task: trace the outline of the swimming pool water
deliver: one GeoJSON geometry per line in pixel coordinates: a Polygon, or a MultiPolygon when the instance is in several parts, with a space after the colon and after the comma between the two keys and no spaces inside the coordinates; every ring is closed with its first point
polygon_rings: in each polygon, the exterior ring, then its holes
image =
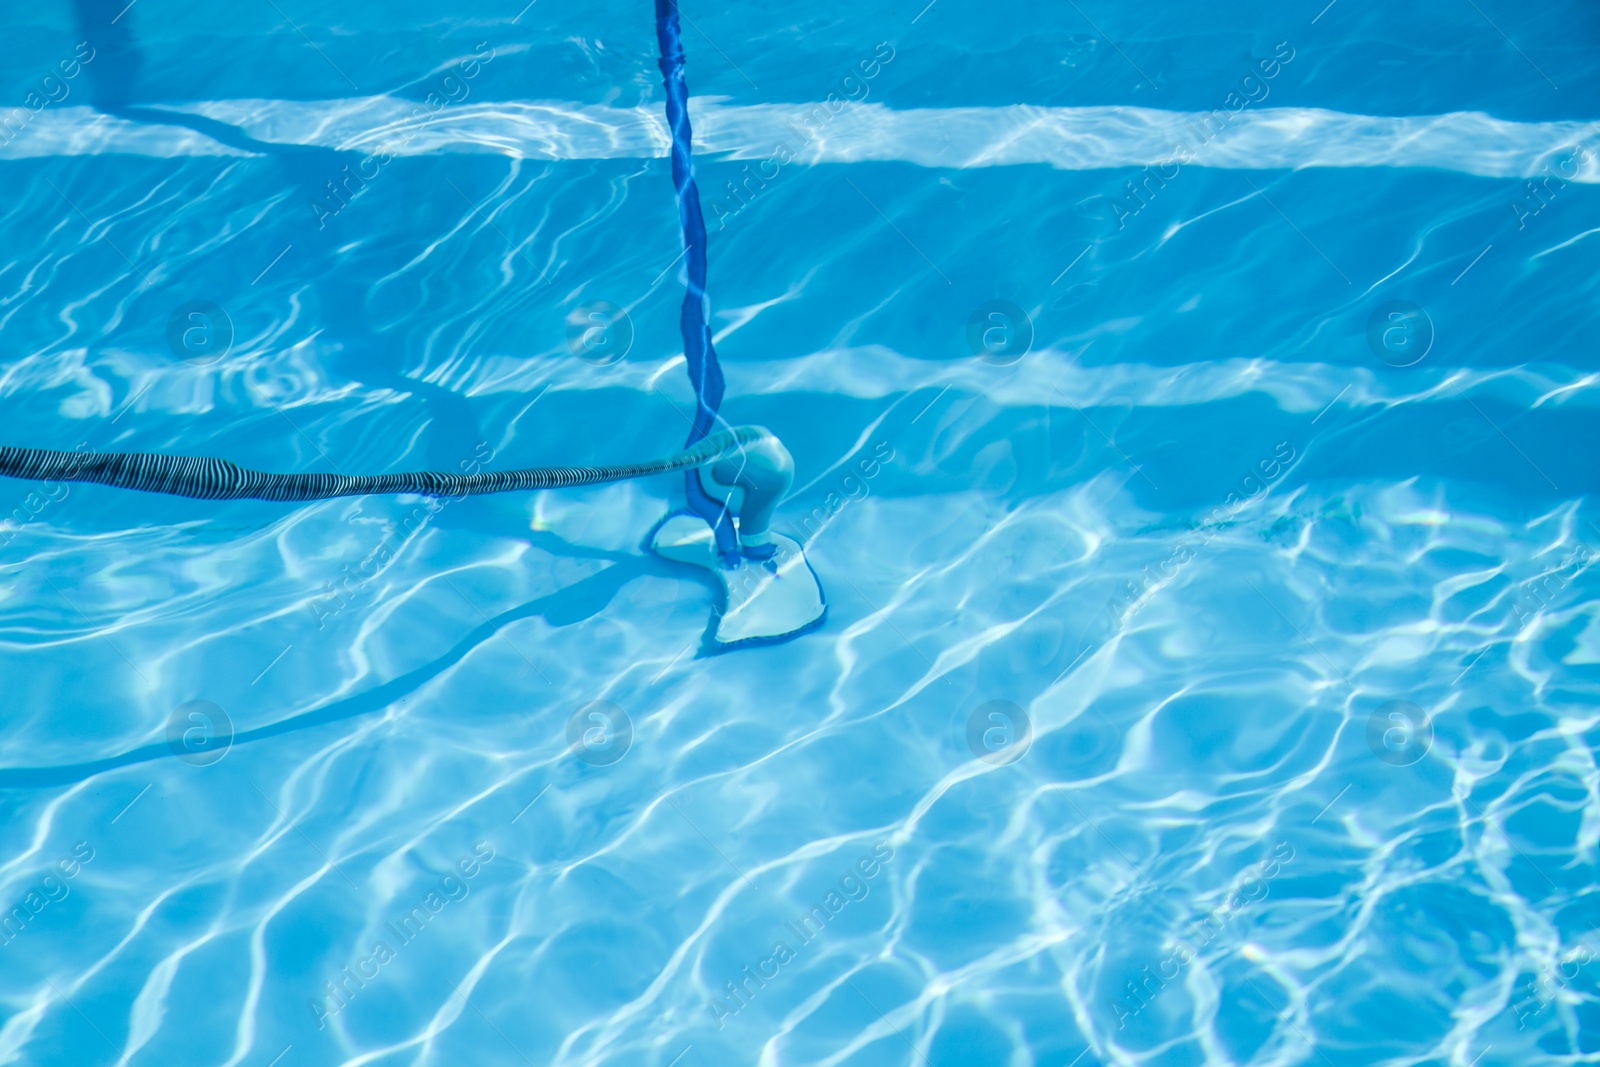
{"type": "MultiPolygon", "coordinates": [[[[0,481],[5,731],[0,736],[0,1063],[216,1065],[1183,1065],[1577,1064],[1600,1054],[1600,799],[1594,418],[1600,375],[1592,334],[1600,227],[1600,15],[1580,3],[995,5],[943,0],[801,7],[762,3],[683,7],[698,179],[710,234],[710,306],[732,423],[771,427],[799,471],[776,528],[802,541],[830,601],[827,625],[784,645],[709,655],[710,582],[641,549],[681,479],[453,501],[199,502],[87,485],[0,481]]],[[[682,255],[650,4],[79,1],[18,7],[3,16],[0,445],[205,454],[277,472],[463,471],[645,460],[677,449],[693,408],[678,332],[682,255]]]]}

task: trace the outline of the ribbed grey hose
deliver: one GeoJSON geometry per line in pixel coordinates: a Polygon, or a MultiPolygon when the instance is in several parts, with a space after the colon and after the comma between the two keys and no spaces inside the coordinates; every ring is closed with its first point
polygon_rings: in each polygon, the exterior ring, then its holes
{"type": "Polygon", "coordinates": [[[272,474],[245,469],[221,459],[142,453],[91,453],[0,447],[0,475],[30,480],[90,482],[150,492],[204,499],[248,499],[298,501],[373,494],[410,493],[453,497],[519,490],[535,490],[607,483],[694,468],[738,455],[745,447],[769,435],[759,427],[740,427],[708,436],[693,447],[655,461],[614,466],[525,468],[492,473],[460,474],[421,472],[368,476],[313,474],[272,474]]]}

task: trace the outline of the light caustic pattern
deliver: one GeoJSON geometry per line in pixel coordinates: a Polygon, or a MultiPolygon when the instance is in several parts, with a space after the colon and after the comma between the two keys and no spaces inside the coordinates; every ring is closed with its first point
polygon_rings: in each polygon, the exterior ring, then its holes
{"type": "MultiPolygon", "coordinates": [[[[682,486],[675,478],[482,498],[374,497],[307,503],[189,501],[71,482],[0,481],[5,726],[0,743],[0,1063],[35,1065],[1036,1065],[1040,1067],[1585,1063],[1600,1047],[1597,816],[1596,390],[1593,15],[1575,4],[1155,8],[1094,3],[1011,11],[941,0],[930,5],[684,9],[697,173],[709,231],[710,327],[728,379],[723,418],[771,428],[795,455],[798,478],[774,528],[803,542],[831,602],[824,628],[777,647],[704,655],[713,594],[703,578],[640,549],[682,486]]],[[[674,452],[694,415],[678,330],[684,269],[649,5],[263,5],[215,13],[84,1],[76,21],[53,9],[8,14],[15,111],[0,117],[4,446],[216,456],[256,470],[329,475],[607,464],[674,452]]]]}

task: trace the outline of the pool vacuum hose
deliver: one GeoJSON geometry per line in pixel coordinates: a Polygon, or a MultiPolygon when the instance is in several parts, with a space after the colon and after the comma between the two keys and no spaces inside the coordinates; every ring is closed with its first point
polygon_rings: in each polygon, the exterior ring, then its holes
{"type": "Polygon", "coordinates": [[[0,475],[30,480],[84,482],[201,499],[251,499],[275,501],[305,501],[374,494],[407,493],[459,497],[520,490],[537,490],[609,483],[695,468],[712,468],[701,475],[737,514],[741,542],[751,557],[762,558],[772,513],[792,482],[793,462],[779,440],[762,427],[739,427],[709,435],[692,447],[651,462],[593,467],[544,467],[465,475],[426,471],[381,475],[275,474],[249,470],[222,459],[143,453],[100,453],[0,447],[0,475]]]}

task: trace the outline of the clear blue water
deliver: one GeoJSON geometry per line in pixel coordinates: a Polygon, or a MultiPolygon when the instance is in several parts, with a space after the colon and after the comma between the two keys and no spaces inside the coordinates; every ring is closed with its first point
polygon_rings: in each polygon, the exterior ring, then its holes
{"type": "MultiPolygon", "coordinates": [[[[215,504],[92,487],[2,482],[4,731],[0,738],[0,1064],[362,1064],[1501,1065],[1589,1063],[1600,1049],[1600,768],[1596,767],[1595,348],[1600,15],[1581,4],[995,5],[692,5],[685,30],[728,420],[772,427],[800,470],[777,527],[803,540],[832,605],[824,628],[779,647],[704,655],[711,584],[640,549],[677,479],[430,505],[420,498],[215,504]],[[619,760],[575,758],[567,723],[593,700],[624,710],[634,736],[619,760]],[[969,318],[991,300],[1021,308],[1034,335],[1020,359],[969,344],[969,318]],[[1193,130],[1234,93],[1238,113],[1212,138],[1193,130]]],[[[3,104],[17,106],[0,150],[0,405],[5,445],[210,454],[266,470],[360,472],[614,462],[676,449],[692,405],[676,323],[683,282],[648,4],[496,3],[83,4],[45,2],[5,14],[3,104]],[[566,318],[603,300],[628,310],[635,338],[620,363],[574,358],[566,318]],[[338,211],[319,191],[351,164],[371,177],[338,211]]]]}

